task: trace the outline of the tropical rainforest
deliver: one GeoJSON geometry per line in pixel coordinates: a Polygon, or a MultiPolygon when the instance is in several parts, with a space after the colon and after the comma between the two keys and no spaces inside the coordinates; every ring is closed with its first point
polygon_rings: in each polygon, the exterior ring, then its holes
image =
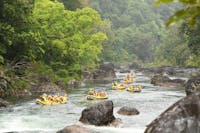
{"type": "Polygon", "coordinates": [[[187,0],[175,4],[154,6],[158,4],[172,2],[171,0],[160,0],[156,2],[153,0],[9,0],[1,0],[0,3],[0,84],[0,94],[9,95],[13,93],[14,89],[30,88],[30,82],[34,82],[40,78],[45,76],[54,80],[61,80],[67,83],[71,79],[81,80],[83,71],[87,70],[92,71],[96,69],[101,62],[108,61],[118,65],[130,64],[133,62],[146,66],[160,66],[164,65],[183,66],[192,66],[199,67],[200,63],[200,45],[198,44],[200,40],[200,18],[198,17],[198,10],[195,10],[195,4],[187,0]],[[197,12],[193,17],[187,17],[191,14],[191,10],[197,12]],[[186,6],[193,4],[190,10],[186,6]],[[190,12],[186,12],[185,7],[190,12]],[[172,23],[178,21],[175,25],[172,23]],[[165,24],[169,25],[167,28],[165,24]]]}

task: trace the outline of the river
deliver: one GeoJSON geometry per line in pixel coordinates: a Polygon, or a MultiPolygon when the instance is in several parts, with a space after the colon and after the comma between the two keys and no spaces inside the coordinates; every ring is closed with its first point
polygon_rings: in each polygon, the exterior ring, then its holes
{"type": "MultiPolygon", "coordinates": [[[[142,85],[143,89],[141,93],[132,93],[125,91],[119,91],[107,89],[112,85],[110,84],[99,84],[95,87],[101,87],[105,88],[109,96],[109,100],[112,100],[114,103],[114,114],[116,118],[120,118],[122,120],[123,124],[118,127],[107,127],[85,126],[87,127],[103,133],[143,133],[147,125],[172,104],[186,95],[183,88],[175,88],[161,87],[153,86],[150,82],[150,78],[149,78],[141,73],[137,73],[134,84],[138,84],[142,85]],[[140,112],[140,114],[135,116],[126,116],[120,115],[116,113],[118,109],[125,105],[130,105],[136,107],[140,112]]],[[[0,132],[4,132],[37,133],[54,133],[59,130],[66,126],[75,124],[80,125],[83,124],[78,121],[81,115],[82,110],[86,107],[95,103],[99,101],[86,101],[86,88],[79,88],[71,91],[68,95],[69,100],[67,104],[60,105],[48,106],[36,105],[33,99],[19,101],[13,106],[9,108],[0,110],[0,132]]],[[[126,74],[116,73],[118,78],[125,76],[126,74]]]]}

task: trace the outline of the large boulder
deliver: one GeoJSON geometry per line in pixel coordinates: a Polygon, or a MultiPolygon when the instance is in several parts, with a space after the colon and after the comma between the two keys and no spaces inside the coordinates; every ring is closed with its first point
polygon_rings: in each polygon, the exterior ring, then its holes
{"type": "Polygon", "coordinates": [[[38,87],[31,90],[31,93],[34,95],[40,95],[44,93],[51,94],[65,94],[65,93],[58,85],[52,84],[43,84],[39,86],[38,87]]]}
{"type": "Polygon", "coordinates": [[[199,69],[198,68],[188,67],[183,68],[185,67],[180,68],[182,67],[163,66],[162,67],[156,68],[150,68],[152,67],[146,68],[139,68],[138,71],[140,71],[144,72],[144,73],[149,75],[156,74],[165,74],[174,76],[179,77],[189,77],[200,74],[199,71],[199,69]]]}
{"type": "Polygon", "coordinates": [[[157,85],[160,86],[184,86],[185,82],[185,80],[179,79],[171,79],[167,76],[160,74],[156,75],[155,74],[151,80],[151,84],[157,85]]]}
{"type": "Polygon", "coordinates": [[[133,107],[125,106],[121,108],[120,108],[117,113],[123,115],[138,115],[139,113],[139,111],[135,108],[133,107]]]}
{"type": "Polygon", "coordinates": [[[120,71],[118,72],[123,73],[131,73],[131,70],[127,69],[120,69],[120,71]]]}
{"type": "Polygon", "coordinates": [[[129,68],[132,69],[137,69],[142,67],[136,62],[133,62],[130,66],[129,64],[129,68]]]}
{"type": "Polygon", "coordinates": [[[196,93],[183,98],[171,106],[165,111],[161,115],[148,125],[146,130],[145,133],[200,133],[200,93],[196,93]]]}
{"type": "Polygon", "coordinates": [[[160,75],[161,74],[157,75],[154,75],[152,79],[151,78],[151,83],[155,85],[158,85],[160,83],[169,82],[170,80],[170,78],[166,76],[160,75]]]}
{"type": "Polygon", "coordinates": [[[196,76],[198,77],[194,77],[188,80],[185,86],[186,94],[189,95],[193,93],[200,92],[200,76],[196,76]]]}
{"type": "Polygon", "coordinates": [[[94,72],[84,71],[83,74],[84,79],[84,83],[95,83],[104,84],[109,83],[115,78],[116,78],[114,67],[115,66],[111,63],[109,62],[105,62],[101,64],[100,64],[99,68],[95,71],[94,72]]]}
{"type": "Polygon", "coordinates": [[[115,120],[115,118],[113,114],[113,102],[110,100],[106,100],[108,101],[104,101],[96,104],[83,110],[82,113],[82,117],[81,115],[80,121],[84,123],[89,124],[100,126],[103,125],[107,125],[111,123],[115,120]]]}
{"type": "Polygon", "coordinates": [[[199,69],[194,67],[180,67],[168,66],[165,66],[158,68],[158,72],[163,74],[165,73],[169,75],[177,76],[182,77],[186,77],[194,75],[197,75],[199,73],[199,69]]]}
{"type": "Polygon", "coordinates": [[[88,80],[92,80],[93,78],[93,73],[89,71],[83,71],[82,75],[83,73],[83,78],[88,80]]]}
{"type": "Polygon", "coordinates": [[[54,82],[57,86],[63,89],[66,89],[67,87],[67,86],[65,82],[61,80],[58,80],[54,82]]]}
{"type": "Polygon", "coordinates": [[[0,98],[0,107],[7,107],[9,104],[10,103],[0,98]]]}
{"type": "Polygon", "coordinates": [[[71,88],[75,88],[84,87],[85,85],[86,84],[82,82],[74,79],[72,81],[71,79],[68,83],[68,87],[71,88]]]}
{"type": "Polygon", "coordinates": [[[71,125],[73,126],[68,126],[61,130],[56,133],[98,133],[96,132],[95,132],[87,128],[81,126],[75,125],[71,125]]]}
{"type": "Polygon", "coordinates": [[[112,63],[108,62],[105,62],[101,64],[98,70],[94,72],[93,77],[93,79],[98,79],[102,80],[107,79],[108,80],[112,80],[116,77],[114,69],[114,65],[112,63]]]}

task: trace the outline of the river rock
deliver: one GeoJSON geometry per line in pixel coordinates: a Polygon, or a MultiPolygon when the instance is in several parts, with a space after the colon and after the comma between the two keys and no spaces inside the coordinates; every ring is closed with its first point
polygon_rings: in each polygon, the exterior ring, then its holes
{"type": "Polygon", "coordinates": [[[123,73],[131,73],[131,70],[127,69],[122,69],[118,72],[123,73]]]}
{"type": "Polygon", "coordinates": [[[142,67],[136,62],[133,62],[130,66],[129,64],[129,68],[132,69],[137,69],[142,67]]]}
{"type": "Polygon", "coordinates": [[[31,91],[26,89],[18,89],[20,90],[15,90],[13,95],[17,97],[30,96],[32,95],[31,91]]]}
{"type": "Polygon", "coordinates": [[[83,71],[83,78],[87,80],[92,80],[93,78],[93,73],[89,71],[83,71]]]}
{"type": "Polygon", "coordinates": [[[9,104],[10,103],[0,98],[0,107],[8,107],[9,104]]]}
{"type": "Polygon", "coordinates": [[[200,76],[196,76],[198,77],[194,77],[188,80],[185,86],[186,94],[189,95],[193,93],[200,92],[200,76]]]}
{"type": "Polygon", "coordinates": [[[158,67],[158,72],[163,74],[165,73],[169,75],[177,76],[182,77],[186,77],[194,75],[197,75],[199,73],[199,69],[194,67],[181,67],[167,66],[163,66],[159,68],[158,67]]]}
{"type": "Polygon", "coordinates": [[[80,121],[84,123],[89,124],[100,126],[103,125],[107,125],[111,123],[115,120],[115,118],[113,114],[113,102],[111,100],[107,100],[107,101],[100,102],[94,105],[83,110],[82,113],[80,120],[80,121]]]}
{"type": "Polygon", "coordinates": [[[139,111],[135,108],[133,107],[125,106],[121,108],[120,108],[117,113],[123,115],[138,115],[139,113],[139,111]]]}
{"type": "Polygon", "coordinates": [[[96,132],[95,132],[87,128],[81,126],[75,125],[71,125],[73,126],[68,126],[61,130],[56,133],[98,133],[96,132]]]}
{"type": "Polygon", "coordinates": [[[74,79],[72,81],[71,79],[68,83],[68,87],[71,88],[75,88],[84,87],[85,85],[86,84],[82,82],[74,79]]]}
{"type": "Polygon", "coordinates": [[[171,106],[165,111],[161,115],[148,125],[146,130],[145,133],[200,133],[200,93],[196,93],[194,94],[193,94],[183,98],[171,106]]]}
{"type": "Polygon", "coordinates": [[[117,118],[113,120],[111,124],[110,122],[108,126],[114,127],[118,127],[123,126],[123,123],[121,119],[119,118],[117,118]]]}
{"type": "Polygon", "coordinates": [[[97,68],[97,70],[93,72],[85,71],[83,72],[84,82],[85,83],[93,83],[102,84],[111,83],[109,82],[113,81],[114,78],[116,78],[114,67],[115,66],[111,63],[109,62],[105,62],[101,64],[100,65],[98,70],[97,68]]]}
{"type": "Polygon", "coordinates": [[[51,94],[65,94],[65,93],[58,85],[52,84],[43,84],[41,85],[37,88],[36,89],[32,89],[31,91],[33,95],[40,95],[44,93],[51,94]]]}
{"type": "Polygon", "coordinates": [[[157,68],[157,70],[156,70],[158,74],[162,74],[166,73],[168,75],[175,75],[176,73],[175,68],[170,66],[164,66],[157,68]]]}
{"type": "Polygon", "coordinates": [[[58,80],[54,82],[56,85],[63,89],[66,89],[67,87],[67,86],[64,81],[60,80],[58,80]]]}
{"type": "Polygon", "coordinates": [[[185,82],[185,80],[179,79],[172,79],[174,80],[171,79],[167,76],[160,74],[156,75],[155,74],[151,80],[151,84],[157,85],[160,86],[184,86],[185,82]]]}
{"type": "Polygon", "coordinates": [[[98,70],[94,72],[93,77],[93,79],[98,79],[103,80],[107,79],[108,80],[112,80],[116,77],[114,69],[114,65],[112,63],[108,62],[105,62],[101,64],[98,70]]]}

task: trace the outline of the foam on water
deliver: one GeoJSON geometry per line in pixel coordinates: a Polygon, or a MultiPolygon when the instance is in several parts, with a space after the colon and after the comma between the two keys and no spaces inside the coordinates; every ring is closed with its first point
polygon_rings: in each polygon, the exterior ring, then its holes
{"type": "MultiPolygon", "coordinates": [[[[114,110],[114,114],[116,118],[120,118],[124,125],[120,128],[110,127],[106,127],[86,126],[102,133],[143,133],[147,124],[148,124],[172,104],[184,96],[185,96],[184,90],[182,88],[178,88],[156,87],[150,84],[150,79],[140,73],[136,78],[133,84],[135,85],[139,84],[142,85],[143,89],[141,93],[132,93],[125,91],[107,90],[109,95],[109,99],[113,101],[115,107],[114,110]],[[129,105],[133,106],[139,110],[141,114],[134,116],[125,116],[117,114],[118,109],[125,105],[129,105]]],[[[86,107],[93,104],[99,101],[87,101],[85,91],[88,89],[81,88],[71,92],[68,96],[69,96],[69,102],[64,105],[46,106],[36,105],[32,99],[28,101],[19,103],[10,109],[0,110],[0,132],[7,132],[16,131],[20,132],[41,133],[51,133],[58,131],[66,126],[76,124],[83,125],[78,121],[81,115],[81,111],[86,107]]],[[[120,78],[127,74],[117,74],[120,78]]],[[[104,85],[109,88],[111,84],[104,85]]]]}

